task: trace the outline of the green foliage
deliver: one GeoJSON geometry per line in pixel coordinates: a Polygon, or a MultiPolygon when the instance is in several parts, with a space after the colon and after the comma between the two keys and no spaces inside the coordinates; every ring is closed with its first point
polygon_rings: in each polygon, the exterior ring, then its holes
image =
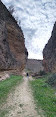
{"type": "Polygon", "coordinates": [[[39,74],[40,76],[45,75],[46,75],[46,73],[43,69],[43,71],[40,70],[39,74]]]}
{"type": "Polygon", "coordinates": [[[54,89],[53,89],[45,82],[46,80],[46,78],[42,78],[44,79],[39,79],[32,81],[30,81],[31,86],[33,91],[33,93],[37,107],[37,112],[39,107],[40,108],[41,107],[44,112],[44,116],[47,117],[56,117],[56,98],[54,89]]]}
{"type": "Polygon", "coordinates": [[[51,75],[48,77],[47,83],[52,86],[55,86],[56,84],[56,73],[51,75]]]}
{"type": "Polygon", "coordinates": [[[7,110],[3,110],[1,111],[0,109],[0,117],[5,117],[5,113],[6,114],[9,112],[7,110]]]}

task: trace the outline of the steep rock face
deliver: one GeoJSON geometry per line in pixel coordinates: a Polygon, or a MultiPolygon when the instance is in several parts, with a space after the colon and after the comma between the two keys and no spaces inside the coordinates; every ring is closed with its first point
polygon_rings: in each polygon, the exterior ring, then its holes
{"type": "Polygon", "coordinates": [[[9,12],[3,3],[0,1],[0,70],[16,69],[18,68],[22,70],[23,69],[24,69],[27,57],[27,51],[25,47],[24,41],[24,37],[23,33],[21,29],[17,24],[17,23],[10,13],[9,12]]]}
{"type": "Polygon", "coordinates": [[[43,56],[44,60],[43,58],[43,63],[45,71],[50,72],[56,72],[56,22],[55,22],[51,36],[51,37],[45,47],[43,51],[43,56]]]}
{"type": "Polygon", "coordinates": [[[26,69],[32,71],[33,73],[37,73],[41,71],[43,71],[43,69],[44,69],[42,64],[42,60],[30,59],[28,59],[26,65],[26,69]]]}
{"type": "Polygon", "coordinates": [[[0,69],[2,70],[3,69],[7,69],[11,67],[13,67],[11,66],[15,63],[13,62],[16,62],[14,58],[13,59],[12,55],[10,51],[9,44],[7,40],[7,30],[5,24],[5,22],[0,20],[0,69]]]}

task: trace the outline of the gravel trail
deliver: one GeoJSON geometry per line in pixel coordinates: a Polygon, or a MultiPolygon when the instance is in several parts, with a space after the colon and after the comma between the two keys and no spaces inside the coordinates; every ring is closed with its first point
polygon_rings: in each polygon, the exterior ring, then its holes
{"type": "Polygon", "coordinates": [[[5,117],[43,117],[39,115],[36,110],[36,105],[34,104],[34,100],[32,94],[32,92],[29,86],[29,80],[28,82],[29,79],[28,78],[24,76],[23,80],[19,86],[16,86],[15,91],[14,90],[12,94],[11,92],[8,97],[6,106],[4,107],[7,108],[9,110],[7,114],[6,113],[5,117]]]}

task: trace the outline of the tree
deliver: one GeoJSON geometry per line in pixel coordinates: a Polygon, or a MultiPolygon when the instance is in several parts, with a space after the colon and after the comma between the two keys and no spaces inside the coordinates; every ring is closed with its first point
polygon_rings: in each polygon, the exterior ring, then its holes
{"type": "MultiPolygon", "coordinates": [[[[15,10],[13,5],[10,5],[9,7],[9,11],[11,15],[12,15],[15,10]]],[[[18,17],[15,17],[15,19],[19,25],[20,27],[21,21],[20,19],[18,22],[18,17]]]]}
{"type": "Polygon", "coordinates": [[[14,6],[12,5],[10,6],[9,7],[9,11],[11,14],[12,15],[15,10],[14,11],[14,6]]]}

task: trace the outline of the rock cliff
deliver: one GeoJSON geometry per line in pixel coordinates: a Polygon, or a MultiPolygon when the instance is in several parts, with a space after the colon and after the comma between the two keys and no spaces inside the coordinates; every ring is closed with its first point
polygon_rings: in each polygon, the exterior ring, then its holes
{"type": "Polygon", "coordinates": [[[42,60],[30,59],[28,59],[26,65],[26,69],[29,70],[34,73],[40,73],[38,72],[43,71],[43,69],[44,69],[42,64],[42,60]]]}
{"type": "Polygon", "coordinates": [[[27,57],[27,49],[25,47],[24,41],[24,37],[23,33],[21,29],[18,25],[14,18],[13,17],[2,2],[0,0],[0,70],[3,70],[16,69],[18,68],[22,70],[23,69],[24,69],[27,57]]]}
{"type": "Polygon", "coordinates": [[[43,56],[44,60],[43,58],[43,63],[45,71],[50,72],[56,72],[56,22],[55,22],[51,36],[51,37],[45,47],[43,51],[43,56]]]}

